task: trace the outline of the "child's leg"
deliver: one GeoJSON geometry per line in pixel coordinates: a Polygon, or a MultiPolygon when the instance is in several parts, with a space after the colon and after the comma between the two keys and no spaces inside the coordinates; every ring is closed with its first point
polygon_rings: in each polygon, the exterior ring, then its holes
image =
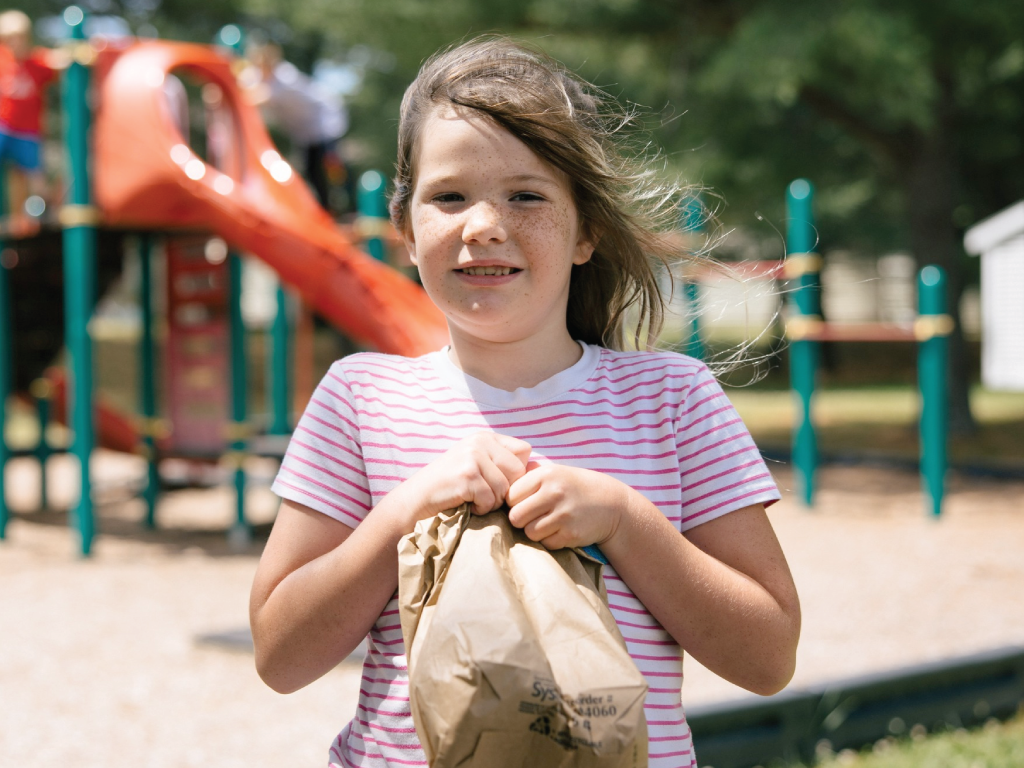
{"type": "Polygon", "coordinates": [[[25,170],[13,164],[9,167],[7,188],[8,196],[8,226],[11,233],[17,237],[26,237],[35,234],[39,228],[38,220],[28,215],[25,209],[25,204],[28,197],[28,175],[25,170]]]}
{"type": "Polygon", "coordinates": [[[47,180],[41,168],[27,173],[27,190],[29,197],[25,203],[26,213],[30,216],[38,218],[43,216],[49,204],[47,180]]]}
{"type": "Polygon", "coordinates": [[[28,192],[30,196],[38,196],[46,200],[47,194],[47,186],[45,176],[41,168],[29,172],[27,182],[28,192]]]}
{"type": "Polygon", "coordinates": [[[10,172],[13,168],[10,144],[11,137],[0,130],[0,185],[2,185],[2,205],[0,205],[0,218],[6,218],[12,209],[10,205],[10,189],[11,185],[10,172]]]}
{"type": "Polygon", "coordinates": [[[9,169],[7,180],[8,201],[8,214],[13,218],[24,216],[25,212],[24,208],[28,195],[28,175],[24,169],[12,163],[9,169]]]}
{"type": "Polygon", "coordinates": [[[30,193],[30,185],[38,184],[40,188],[43,183],[41,169],[40,142],[36,139],[18,136],[14,137],[9,136],[5,138],[10,157],[13,162],[8,177],[8,208],[11,226],[16,234],[28,235],[38,230],[39,224],[37,219],[28,215],[24,207],[30,193]],[[38,181],[33,181],[33,176],[39,176],[38,181]]]}

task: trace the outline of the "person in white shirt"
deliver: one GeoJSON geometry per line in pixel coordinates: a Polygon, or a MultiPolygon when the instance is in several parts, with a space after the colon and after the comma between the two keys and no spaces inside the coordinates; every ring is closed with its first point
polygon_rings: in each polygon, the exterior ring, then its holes
{"type": "Polygon", "coordinates": [[[251,47],[248,57],[253,66],[245,79],[253,102],[260,107],[266,121],[285,133],[304,158],[304,174],[324,209],[329,208],[329,183],[325,163],[327,157],[348,128],[348,114],[342,103],[294,65],[283,60],[280,47],[272,42],[251,47]]]}

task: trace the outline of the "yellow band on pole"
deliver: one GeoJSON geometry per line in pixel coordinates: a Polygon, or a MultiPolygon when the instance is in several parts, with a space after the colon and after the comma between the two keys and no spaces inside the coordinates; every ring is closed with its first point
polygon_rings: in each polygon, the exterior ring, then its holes
{"type": "Polygon", "coordinates": [[[248,455],[244,452],[240,451],[231,451],[226,453],[222,457],[222,463],[231,469],[241,469],[244,465],[248,455]]]}
{"type": "Polygon", "coordinates": [[[824,323],[821,317],[816,315],[796,315],[787,319],[785,327],[786,331],[786,336],[792,340],[799,341],[818,334],[824,328],[824,323]]]}
{"type": "Polygon", "coordinates": [[[54,387],[51,381],[45,378],[37,378],[30,383],[29,390],[32,397],[37,400],[47,400],[52,398],[54,394],[54,387]]]}
{"type": "Polygon", "coordinates": [[[89,205],[82,205],[70,204],[62,207],[59,212],[58,216],[58,220],[61,226],[65,228],[70,228],[82,226],[97,226],[101,221],[100,211],[97,207],[89,205]]]}
{"type": "Polygon", "coordinates": [[[920,315],[914,322],[913,330],[915,338],[919,341],[926,341],[938,337],[942,337],[950,335],[953,331],[955,327],[955,323],[952,317],[947,314],[939,314],[937,315],[920,315]]]}
{"type": "Polygon", "coordinates": [[[92,44],[86,41],[72,45],[71,55],[74,61],[84,66],[92,66],[95,62],[99,53],[92,44]]]}
{"type": "Polygon", "coordinates": [[[356,233],[362,238],[382,238],[390,234],[391,228],[390,220],[383,217],[359,216],[356,220],[354,226],[356,233]]]}
{"type": "Polygon", "coordinates": [[[816,274],[820,272],[822,267],[822,260],[821,256],[815,253],[795,253],[789,255],[785,260],[783,268],[783,274],[786,279],[791,279],[799,277],[805,274],[816,274]]]}
{"type": "Polygon", "coordinates": [[[92,66],[95,62],[98,56],[98,51],[89,41],[70,41],[58,49],[64,56],[58,59],[57,68],[63,68],[72,62],[85,66],[92,66]]]}
{"type": "Polygon", "coordinates": [[[233,421],[226,424],[224,430],[225,438],[230,442],[244,441],[253,435],[253,429],[249,423],[245,422],[235,422],[233,421]]]}
{"type": "Polygon", "coordinates": [[[155,439],[167,438],[172,432],[171,424],[167,420],[154,417],[152,418],[140,418],[136,419],[136,429],[141,437],[151,437],[155,439]]]}

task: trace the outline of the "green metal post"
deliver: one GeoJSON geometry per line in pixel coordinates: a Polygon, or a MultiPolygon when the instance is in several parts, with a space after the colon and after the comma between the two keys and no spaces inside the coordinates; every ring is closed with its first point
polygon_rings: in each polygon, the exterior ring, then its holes
{"type": "Polygon", "coordinates": [[[152,293],[152,235],[143,232],[138,238],[138,253],[140,264],[140,307],[142,319],[139,352],[139,407],[143,423],[143,450],[147,463],[146,484],[142,495],[146,505],[145,528],[156,528],[156,508],[160,484],[155,442],[157,422],[155,363],[155,347],[152,293]]]}
{"type": "Polygon", "coordinates": [[[230,252],[228,258],[229,284],[229,319],[231,386],[231,419],[229,430],[232,463],[234,467],[233,480],[236,497],[236,520],[229,538],[234,542],[243,543],[251,540],[251,531],[245,519],[245,479],[244,464],[248,432],[247,415],[247,371],[245,350],[246,338],[241,306],[242,286],[242,259],[236,252],[230,252]]]}
{"type": "Polygon", "coordinates": [[[228,49],[234,54],[239,56],[244,53],[245,45],[245,34],[241,27],[235,24],[229,24],[222,27],[215,36],[215,43],[218,45],[228,49]]]}
{"type": "MultiPolygon", "coordinates": [[[[74,434],[72,450],[79,462],[81,493],[72,517],[80,535],[81,552],[85,557],[90,554],[95,528],[91,491],[90,462],[95,440],[93,405],[93,366],[91,340],[88,326],[95,302],[96,252],[95,210],[90,206],[90,187],[88,173],[88,141],[89,112],[87,98],[90,71],[82,63],[73,62],[64,76],[65,141],[68,155],[70,189],[69,202],[62,213],[64,221],[63,248],[66,323],[65,334],[69,355],[72,384],[68,418],[74,434]]],[[[84,40],[84,12],[72,5],[65,11],[64,18],[70,27],[72,40],[84,40]]]]}
{"type": "Polygon", "coordinates": [[[268,406],[270,417],[267,430],[270,435],[287,435],[290,431],[290,363],[288,305],[288,298],[283,286],[278,282],[276,294],[276,314],[270,330],[270,350],[267,356],[268,406]]]}
{"type": "Polygon", "coordinates": [[[52,388],[48,380],[42,378],[36,380],[31,387],[31,393],[35,400],[39,433],[39,438],[35,450],[35,456],[38,462],[40,470],[40,509],[45,510],[49,508],[48,498],[47,469],[48,460],[52,452],[47,437],[47,429],[51,416],[51,406],[52,388]]]}
{"type": "MultiPolygon", "coordinates": [[[[6,243],[0,240],[0,540],[6,539],[6,527],[10,516],[6,498],[5,469],[10,456],[6,436],[6,407],[12,387],[13,367],[11,328],[13,315],[10,299],[8,265],[2,255],[6,243]]],[[[0,178],[0,191],[5,186],[0,178]]]]}
{"type": "Polygon", "coordinates": [[[385,251],[384,242],[381,236],[388,221],[388,211],[385,188],[386,184],[384,176],[376,170],[365,171],[360,177],[357,189],[357,206],[360,219],[360,229],[366,235],[365,246],[368,253],[379,261],[385,261],[385,251]]]}
{"type": "MultiPolygon", "coordinates": [[[[706,352],[701,333],[699,304],[700,296],[699,284],[696,279],[688,275],[681,276],[683,293],[686,300],[689,317],[689,333],[683,347],[684,354],[699,360],[704,360],[706,352]]],[[[704,228],[707,212],[699,196],[694,196],[687,199],[680,207],[679,226],[685,237],[690,233],[700,233],[704,228]]]]}
{"type": "Polygon", "coordinates": [[[929,265],[920,270],[918,282],[918,312],[917,334],[919,339],[918,377],[921,400],[920,429],[920,458],[923,490],[925,494],[927,509],[936,519],[941,513],[944,494],[947,463],[947,418],[948,388],[947,371],[948,337],[953,322],[946,313],[946,275],[940,267],[929,265]]]}
{"type": "MultiPolygon", "coordinates": [[[[790,292],[791,317],[820,319],[820,298],[816,257],[810,256],[815,244],[815,234],[813,212],[813,187],[806,179],[796,179],[787,188],[787,253],[791,264],[803,266],[793,271],[796,284],[790,292]]],[[[790,348],[790,377],[795,400],[796,422],[794,426],[792,457],[800,498],[806,506],[813,506],[817,460],[817,442],[813,421],[812,410],[819,353],[818,341],[793,339],[790,348]]]]}
{"type": "Polygon", "coordinates": [[[695,280],[684,278],[683,288],[687,303],[687,309],[690,315],[690,330],[688,338],[685,344],[685,354],[699,360],[704,360],[706,352],[701,333],[699,309],[699,286],[695,280]]]}

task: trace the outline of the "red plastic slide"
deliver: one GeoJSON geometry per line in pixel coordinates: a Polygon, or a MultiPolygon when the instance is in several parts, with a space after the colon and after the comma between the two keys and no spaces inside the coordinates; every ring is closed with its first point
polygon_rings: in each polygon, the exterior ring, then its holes
{"type": "Polygon", "coordinates": [[[94,127],[96,201],[105,225],[166,230],[170,229],[214,231],[233,247],[261,258],[314,309],[348,335],[385,352],[414,356],[440,348],[449,338],[444,319],[420,287],[399,272],[363,254],[319,206],[303,182],[276,151],[255,108],[246,101],[237,84],[229,59],[209,46],[149,40],[100,57],[96,67],[98,98],[94,127]],[[221,104],[219,169],[192,153],[174,121],[165,88],[172,72],[182,73],[215,86],[204,94],[221,104]]]}
{"type": "MultiPolygon", "coordinates": [[[[126,453],[132,453],[138,450],[140,446],[139,434],[134,419],[101,396],[97,396],[94,403],[96,434],[96,440],[98,444],[111,450],[126,453]]],[[[42,374],[50,383],[52,387],[53,418],[63,424],[67,424],[67,394],[68,386],[66,369],[59,367],[50,367],[42,374]]]]}

